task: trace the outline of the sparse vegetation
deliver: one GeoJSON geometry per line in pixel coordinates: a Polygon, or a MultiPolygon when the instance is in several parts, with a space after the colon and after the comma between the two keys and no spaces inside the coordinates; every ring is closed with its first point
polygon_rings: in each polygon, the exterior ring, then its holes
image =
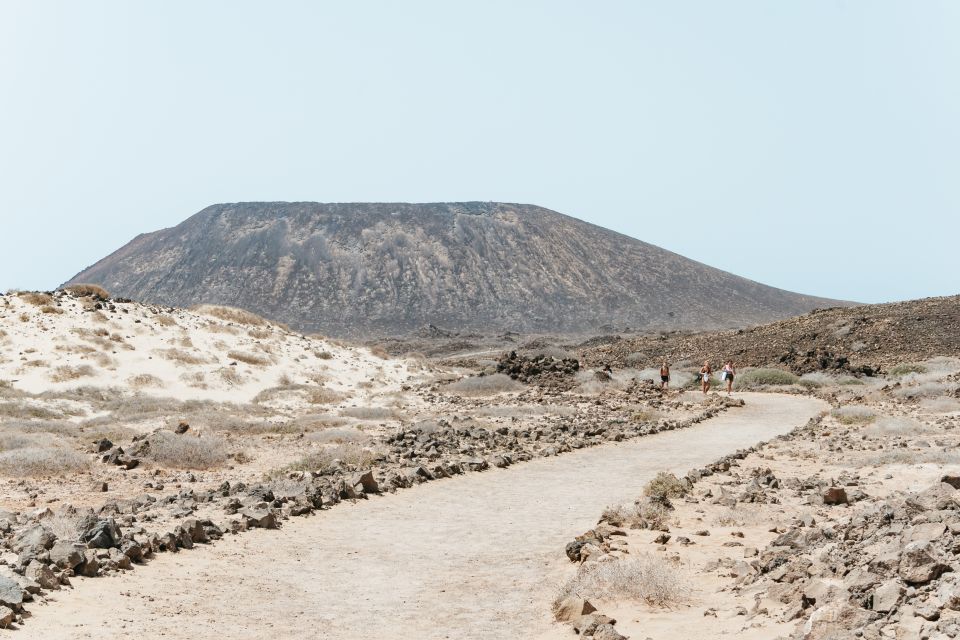
{"type": "Polygon", "coordinates": [[[680,479],[673,474],[668,472],[659,472],[652,480],[645,485],[644,490],[644,495],[660,503],[669,504],[670,499],[683,497],[687,493],[687,489],[680,479]]]}
{"type": "Polygon", "coordinates": [[[194,353],[182,349],[172,348],[158,349],[153,352],[164,358],[181,364],[192,365],[204,364],[208,362],[207,360],[194,353]]]}
{"type": "Polygon", "coordinates": [[[397,413],[395,409],[384,407],[348,407],[341,410],[341,415],[362,420],[389,420],[398,418],[397,413]]]}
{"type": "Polygon", "coordinates": [[[874,411],[867,407],[856,405],[850,405],[841,407],[832,411],[831,415],[840,422],[847,425],[862,424],[867,424],[874,421],[876,418],[874,411]]]}
{"type": "Polygon", "coordinates": [[[228,306],[207,304],[204,304],[191,307],[191,311],[200,314],[205,315],[229,322],[243,325],[258,326],[265,326],[270,324],[267,320],[258,315],[248,311],[228,306]]]}
{"type": "Polygon", "coordinates": [[[74,284],[63,288],[63,290],[72,294],[78,297],[93,297],[104,301],[109,299],[110,297],[109,293],[101,286],[94,284],[74,284]]]}
{"type": "Polygon", "coordinates": [[[356,444],[348,443],[325,448],[308,454],[283,469],[283,471],[327,471],[334,465],[334,461],[339,460],[341,463],[359,468],[368,468],[381,457],[382,453],[376,450],[362,447],[356,444]]]}
{"type": "Polygon", "coordinates": [[[576,576],[562,586],[554,604],[555,608],[565,598],[572,595],[589,600],[604,599],[641,601],[654,606],[667,606],[685,601],[688,588],[675,565],[662,558],[648,556],[635,559],[619,559],[607,562],[588,563],[581,566],[576,576]]]}
{"type": "Polygon", "coordinates": [[[769,386],[778,386],[798,384],[800,380],[797,376],[789,372],[780,369],[766,368],[759,368],[757,369],[751,369],[739,374],[735,379],[735,385],[739,388],[743,388],[769,386]]]}
{"type": "Polygon", "coordinates": [[[140,374],[128,378],[127,383],[133,388],[138,389],[148,387],[153,387],[160,388],[164,386],[163,380],[151,374],[140,374]]]}
{"type": "Polygon", "coordinates": [[[226,441],[218,436],[206,434],[201,437],[188,434],[178,435],[168,431],[157,431],[148,438],[147,458],[165,467],[202,470],[212,468],[222,465],[226,461],[228,453],[226,441]]]}
{"type": "Polygon", "coordinates": [[[504,374],[493,374],[484,376],[468,377],[446,385],[445,390],[467,396],[485,396],[522,390],[524,385],[504,374]]]}
{"type": "Polygon", "coordinates": [[[34,306],[41,307],[51,305],[55,302],[53,296],[47,293],[39,292],[20,292],[16,295],[23,301],[34,306]]]}
{"type": "Polygon", "coordinates": [[[232,350],[227,353],[227,357],[233,360],[255,366],[269,366],[273,361],[268,357],[248,352],[232,350]]]}
{"type": "Polygon", "coordinates": [[[95,376],[95,372],[90,365],[78,365],[76,366],[64,365],[56,367],[50,374],[50,377],[53,382],[65,382],[85,377],[95,376]]]}
{"type": "Polygon", "coordinates": [[[916,363],[904,363],[896,366],[889,370],[889,375],[896,377],[901,377],[910,374],[920,374],[925,373],[929,370],[926,366],[916,363]]]}
{"type": "Polygon", "coordinates": [[[59,307],[51,305],[45,305],[40,308],[40,312],[46,314],[59,315],[64,313],[63,309],[59,307]]]}

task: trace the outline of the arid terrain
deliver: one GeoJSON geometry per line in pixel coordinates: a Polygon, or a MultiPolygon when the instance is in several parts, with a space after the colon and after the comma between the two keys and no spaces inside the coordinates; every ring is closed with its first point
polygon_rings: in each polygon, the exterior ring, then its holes
{"type": "Polygon", "coordinates": [[[952,596],[960,502],[955,429],[960,421],[960,361],[953,347],[956,298],[825,311],[740,332],[567,340],[562,336],[516,336],[478,351],[449,349],[456,336],[425,333],[416,340],[436,340],[440,357],[390,355],[396,345],[361,347],[298,332],[239,309],[207,305],[184,309],[135,303],[88,285],[64,291],[0,295],[0,480],[7,489],[0,497],[0,621],[20,637],[221,637],[227,623],[230,637],[432,638],[499,637],[702,638],[705,618],[714,637],[953,637],[960,596],[952,596]],[[742,362],[732,396],[715,386],[707,395],[695,388],[695,363],[710,348],[742,362]],[[845,357],[820,367],[783,360],[781,354],[803,351],[845,357]],[[670,389],[660,390],[656,366],[663,357],[674,363],[670,389]],[[879,347],[852,351],[849,344],[869,340],[879,347]]]}

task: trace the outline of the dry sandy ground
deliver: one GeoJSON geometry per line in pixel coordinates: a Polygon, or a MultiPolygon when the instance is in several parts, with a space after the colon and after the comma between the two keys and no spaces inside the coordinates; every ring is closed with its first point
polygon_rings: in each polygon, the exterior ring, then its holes
{"type": "Polygon", "coordinates": [[[120,578],[76,579],[77,588],[53,596],[54,601],[39,608],[17,636],[25,638],[103,638],[107,637],[176,638],[443,638],[570,637],[573,633],[548,617],[555,586],[571,571],[561,551],[573,532],[589,529],[604,506],[634,499],[656,471],[683,472],[734,450],[791,430],[828,406],[810,397],[744,393],[747,405],[689,429],[667,432],[625,443],[604,445],[553,458],[541,459],[511,468],[430,483],[394,495],[339,507],[313,517],[288,521],[280,532],[257,530],[212,546],[160,557],[148,565],[120,578]]]}

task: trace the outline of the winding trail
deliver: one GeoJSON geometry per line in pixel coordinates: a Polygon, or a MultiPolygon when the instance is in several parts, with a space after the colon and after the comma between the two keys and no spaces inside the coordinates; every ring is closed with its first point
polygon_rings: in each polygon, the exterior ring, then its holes
{"type": "Polygon", "coordinates": [[[570,570],[562,551],[565,542],[594,525],[604,506],[634,500],[650,478],[663,469],[680,473],[799,426],[827,406],[812,398],[771,394],[740,394],[748,403],[688,429],[666,432],[623,443],[613,443],[512,467],[433,482],[388,496],[337,507],[310,517],[288,520],[279,531],[257,530],[194,550],[160,555],[147,566],[120,577],[75,580],[77,588],[56,593],[47,605],[31,605],[33,615],[15,636],[22,638],[163,638],[205,639],[304,638],[345,639],[522,638],[551,634],[550,603],[555,587],[570,570]]]}

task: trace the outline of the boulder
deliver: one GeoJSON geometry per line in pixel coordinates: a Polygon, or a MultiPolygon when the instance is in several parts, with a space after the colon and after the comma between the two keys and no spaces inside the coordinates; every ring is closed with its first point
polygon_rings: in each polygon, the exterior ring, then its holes
{"type": "Polygon", "coordinates": [[[38,584],[43,588],[50,590],[59,589],[60,585],[56,575],[50,567],[38,561],[32,561],[25,569],[24,575],[38,584]]]}
{"type": "Polygon", "coordinates": [[[84,561],[84,557],[83,553],[86,547],[81,544],[65,541],[57,541],[50,550],[50,561],[62,569],[73,569],[84,561]]]}
{"type": "Polygon", "coordinates": [[[357,474],[351,479],[351,484],[354,488],[358,486],[366,493],[379,493],[379,486],[371,470],[366,472],[357,474]]]}
{"type": "Polygon", "coordinates": [[[12,579],[4,575],[0,574],[0,605],[4,605],[16,611],[20,609],[24,600],[24,592],[20,585],[12,579]]]}
{"type": "Polygon", "coordinates": [[[80,536],[80,540],[86,543],[89,548],[94,549],[105,549],[119,546],[121,539],[121,531],[113,518],[97,519],[91,515],[83,519],[79,526],[80,536]]]}
{"type": "Polygon", "coordinates": [[[898,571],[901,578],[909,584],[923,584],[937,578],[951,568],[939,556],[929,542],[921,541],[908,543],[904,548],[901,557],[898,571]]]}
{"type": "Polygon", "coordinates": [[[627,637],[619,633],[612,624],[607,623],[598,625],[594,630],[592,636],[596,640],[627,640],[627,637]]]}
{"type": "Polygon", "coordinates": [[[846,492],[843,487],[828,487],[822,495],[824,505],[836,505],[847,504],[848,500],[846,492]]]}
{"type": "Polygon", "coordinates": [[[15,611],[12,609],[4,605],[0,605],[0,628],[7,628],[14,622],[15,618],[15,611]]]}
{"type": "Polygon", "coordinates": [[[584,615],[595,612],[596,608],[587,600],[573,595],[569,595],[558,602],[555,606],[555,616],[558,621],[567,622],[572,622],[584,615]]]}
{"type": "Polygon", "coordinates": [[[35,525],[22,529],[16,533],[11,541],[10,546],[14,552],[19,553],[28,550],[37,553],[51,548],[54,544],[56,540],[56,535],[41,525],[35,523],[35,525]]]}
{"type": "Polygon", "coordinates": [[[899,602],[900,598],[904,592],[903,586],[896,580],[888,580],[875,589],[872,596],[872,609],[877,612],[882,613],[887,613],[895,609],[899,602]]]}
{"type": "Polygon", "coordinates": [[[253,507],[242,510],[240,514],[248,528],[249,527],[272,529],[277,527],[277,522],[275,513],[270,508],[261,508],[253,507]]]}

